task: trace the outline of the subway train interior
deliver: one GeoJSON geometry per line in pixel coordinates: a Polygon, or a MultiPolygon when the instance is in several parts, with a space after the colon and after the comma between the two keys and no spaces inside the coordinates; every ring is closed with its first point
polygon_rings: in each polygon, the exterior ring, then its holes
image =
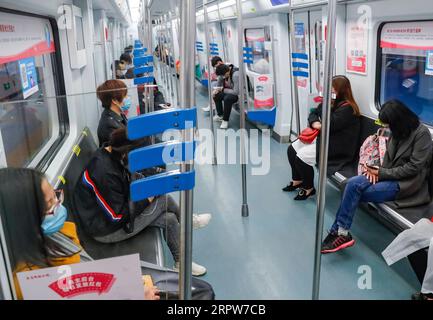
{"type": "Polygon", "coordinates": [[[51,0],[0,0],[0,300],[124,299],[247,300],[433,300],[433,140],[433,2],[429,0],[51,0]]]}

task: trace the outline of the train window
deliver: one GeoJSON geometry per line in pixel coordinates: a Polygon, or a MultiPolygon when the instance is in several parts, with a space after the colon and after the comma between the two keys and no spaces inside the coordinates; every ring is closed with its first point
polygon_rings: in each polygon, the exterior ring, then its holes
{"type": "Polygon", "coordinates": [[[380,68],[378,69],[380,80],[380,90],[377,95],[377,99],[381,105],[391,99],[399,99],[418,115],[422,121],[428,125],[433,126],[433,72],[429,71],[429,66],[433,66],[433,55],[433,21],[414,21],[410,22],[387,23],[383,24],[380,30],[380,43],[379,54],[380,68]]]}
{"type": "Polygon", "coordinates": [[[10,32],[0,32],[0,167],[7,166],[19,167],[30,166],[42,169],[42,164],[47,163],[60,145],[65,135],[67,123],[67,113],[64,100],[55,97],[62,94],[62,86],[59,78],[60,63],[54,38],[53,26],[56,23],[44,18],[7,11],[0,11],[0,19],[2,28],[10,32]]]}
{"type": "Polygon", "coordinates": [[[248,69],[253,72],[261,74],[270,74],[270,48],[267,48],[267,43],[270,43],[270,35],[269,28],[253,28],[251,29],[245,29],[245,38],[246,46],[253,49],[253,64],[248,64],[248,69]]]}

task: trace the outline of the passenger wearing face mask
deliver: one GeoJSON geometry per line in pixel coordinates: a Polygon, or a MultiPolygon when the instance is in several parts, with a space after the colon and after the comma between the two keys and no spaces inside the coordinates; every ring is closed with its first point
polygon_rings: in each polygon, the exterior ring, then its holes
{"type": "MultiPolygon", "coordinates": [[[[32,169],[25,169],[5,168],[0,170],[0,214],[4,229],[7,248],[14,277],[14,283],[18,299],[23,299],[16,273],[89,261],[93,260],[81,246],[77,234],[75,224],[67,221],[67,210],[62,203],[63,199],[62,192],[54,190],[42,173],[32,169]]],[[[144,286],[144,299],[159,300],[159,293],[157,288],[144,286]]]]}
{"type": "Polygon", "coordinates": [[[118,128],[126,128],[128,119],[126,115],[131,106],[131,99],[127,96],[128,90],[124,82],[119,80],[108,80],[97,88],[97,95],[104,109],[100,119],[97,131],[100,147],[105,143],[109,141],[111,133],[118,128]]]}
{"type": "MultiPolygon", "coordinates": [[[[352,226],[357,209],[360,202],[369,203],[380,203],[393,201],[398,208],[418,207],[431,202],[429,191],[430,169],[432,146],[432,139],[429,129],[421,123],[417,115],[404,104],[397,100],[390,100],[383,105],[379,113],[379,119],[383,125],[389,128],[391,136],[387,144],[387,149],[383,159],[383,163],[379,166],[368,164],[363,164],[363,174],[348,179],[335,220],[330,229],[329,233],[323,242],[321,252],[325,254],[332,253],[352,246],[356,243],[349,231],[352,226]]],[[[399,241],[389,248],[384,255],[389,263],[401,259],[405,248],[403,239],[403,243],[399,241]]],[[[418,235],[414,237],[409,236],[405,239],[416,248],[418,237],[422,234],[422,230],[417,230],[418,235]]],[[[420,241],[419,244],[426,241],[420,241]]]]}
{"type": "MultiPolygon", "coordinates": [[[[330,128],[328,162],[328,175],[333,174],[354,161],[357,157],[359,150],[360,128],[360,110],[353,96],[350,81],[344,76],[334,76],[332,83],[332,104],[330,122],[330,128]]],[[[298,194],[294,199],[300,201],[305,200],[316,193],[314,186],[314,167],[318,162],[321,136],[320,132],[315,142],[311,144],[305,144],[299,140],[290,145],[287,152],[289,161],[292,171],[292,182],[282,190],[286,192],[292,192],[298,190],[298,194]]],[[[308,120],[310,128],[321,130],[322,126],[322,103],[318,107],[312,110],[309,116],[308,120]]]]}
{"type": "Polygon", "coordinates": [[[216,68],[216,74],[218,78],[218,82],[216,86],[213,87],[212,95],[216,106],[217,114],[215,115],[213,120],[217,121],[221,121],[220,129],[227,129],[230,117],[231,111],[233,106],[239,99],[239,69],[233,65],[219,64],[216,68]]]}
{"type": "MultiPolygon", "coordinates": [[[[103,243],[116,243],[133,237],[149,226],[154,226],[162,228],[169,248],[176,263],[175,268],[178,268],[180,257],[180,210],[173,198],[169,195],[153,197],[132,204],[130,200],[130,184],[134,177],[130,173],[127,168],[127,156],[130,151],[141,145],[136,141],[128,141],[124,127],[113,131],[109,142],[103,147],[97,150],[82,174],[74,190],[74,203],[85,231],[96,240],[103,243]]],[[[210,214],[193,215],[194,228],[201,228],[206,226],[212,218],[210,214]]],[[[207,269],[193,262],[192,269],[192,275],[197,276],[205,274],[207,269]]]]}

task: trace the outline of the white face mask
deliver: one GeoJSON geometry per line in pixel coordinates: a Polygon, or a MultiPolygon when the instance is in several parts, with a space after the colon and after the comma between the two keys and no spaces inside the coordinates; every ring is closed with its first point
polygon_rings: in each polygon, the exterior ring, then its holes
{"type": "Polygon", "coordinates": [[[331,97],[334,101],[337,97],[337,94],[336,93],[332,93],[331,96],[331,97]]]}

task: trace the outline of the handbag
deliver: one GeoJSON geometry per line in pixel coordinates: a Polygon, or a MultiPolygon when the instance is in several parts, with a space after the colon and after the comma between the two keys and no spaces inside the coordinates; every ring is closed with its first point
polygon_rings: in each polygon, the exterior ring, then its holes
{"type": "Polygon", "coordinates": [[[313,129],[309,127],[303,130],[302,131],[298,137],[298,139],[302,142],[306,144],[311,144],[317,137],[320,131],[321,130],[316,129],[313,129]]]}
{"type": "Polygon", "coordinates": [[[387,143],[389,139],[389,131],[381,127],[377,132],[377,133],[368,137],[361,146],[359,154],[358,175],[361,175],[364,171],[363,164],[374,166],[381,166],[383,162],[387,148],[387,143]]]}

